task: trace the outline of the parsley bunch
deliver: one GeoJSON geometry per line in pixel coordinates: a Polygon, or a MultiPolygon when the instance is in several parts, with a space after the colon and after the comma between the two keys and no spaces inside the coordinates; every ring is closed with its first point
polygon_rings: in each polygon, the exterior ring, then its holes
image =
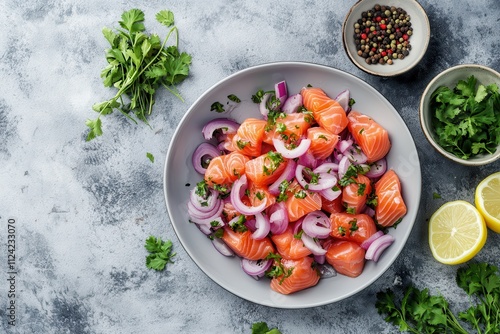
{"type": "Polygon", "coordinates": [[[496,84],[484,85],[478,85],[475,76],[470,76],[465,80],[460,80],[453,89],[443,86],[438,87],[431,95],[431,107],[434,112],[432,123],[434,129],[438,137],[438,144],[447,151],[462,159],[467,159],[480,153],[489,154],[494,153],[500,141],[500,98],[499,89],[496,84]]]}
{"type": "Polygon", "coordinates": [[[154,94],[161,85],[181,100],[182,98],[175,87],[188,76],[191,62],[191,55],[178,51],[178,31],[174,23],[174,16],[171,11],[163,10],[156,14],[157,21],[170,29],[163,43],[157,34],[145,34],[144,13],[138,9],[132,9],[123,13],[119,22],[120,27],[114,31],[106,27],[101,31],[111,47],[106,52],[106,58],[108,65],[101,71],[104,87],[116,87],[119,91],[110,99],[93,105],[93,110],[99,113],[95,120],[87,119],[86,124],[90,130],[85,140],[89,141],[102,134],[102,127],[101,116],[111,114],[115,109],[137,124],[139,120],[147,124],[147,116],[151,114],[155,101],[154,94]],[[167,42],[172,35],[175,35],[175,44],[165,48],[167,42]]]}
{"type": "Polygon", "coordinates": [[[148,268],[160,271],[164,270],[168,262],[169,263],[173,263],[172,258],[177,254],[172,252],[172,243],[170,240],[164,241],[160,238],[157,238],[153,236],[149,236],[146,240],[145,246],[146,250],[150,253],[146,258],[146,265],[148,268]]]}
{"type": "Polygon", "coordinates": [[[457,285],[461,288],[471,297],[470,301],[471,305],[466,311],[458,312],[458,319],[451,309],[447,300],[442,296],[431,296],[428,289],[420,290],[413,286],[406,287],[402,298],[398,301],[395,293],[390,289],[377,293],[376,307],[380,315],[385,315],[385,321],[399,327],[400,332],[423,333],[454,333],[465,334],[470,333],[460,324],[459,319],[467,322],[478,334],[500,334],[500,276],[497,267],[486,263],[473,263],[458,269],[456,279],[457,285]]]}

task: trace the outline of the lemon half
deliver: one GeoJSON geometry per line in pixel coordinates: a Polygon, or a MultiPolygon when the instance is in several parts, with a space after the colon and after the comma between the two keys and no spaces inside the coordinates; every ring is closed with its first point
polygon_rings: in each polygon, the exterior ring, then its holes
{"type": "Polygon", "coordinates": [[[486,242],[487,234],[487,228],[484,220],[480,212],[471,204],[465,201],[459,200],[448,202],[441,206],[431,217],[429,223],[429,244],[433,255],[436,260],[445,264],[458,264],[463,263],[473,258],[482,248],[486,242]]]}
{"type": "Polygon", "coordinates": [[[476,188],[475,197],[475,204],[477,208],[483,216],[488,227],[495,232],[500,233],[500,171],[487,177],[482,181],[479,184],[476,188]]]}

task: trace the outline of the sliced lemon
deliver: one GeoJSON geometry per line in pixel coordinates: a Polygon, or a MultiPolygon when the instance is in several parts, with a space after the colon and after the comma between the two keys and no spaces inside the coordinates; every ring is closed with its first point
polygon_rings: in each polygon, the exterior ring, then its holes
{"type": "Polygon", "coordinates": [[[487,177],[482,181],[479,184],[476,188],[475,197],[475,204],[477,208],[483,216],[488,227],[495,232],[500,233],[500,171],[487,177]]]}
{"type": "Polygon", "coordinates": [[[487,228],[484,219],[478,210],[471,204],[465,201],[460,200],[444,203],[431,217],[429,223],[429,242],[431,251],[435,259],[440,262],[446,264],[458,264],[463,263],[473,258],[482,248],[486,242],[487,234],[487,228]]]}

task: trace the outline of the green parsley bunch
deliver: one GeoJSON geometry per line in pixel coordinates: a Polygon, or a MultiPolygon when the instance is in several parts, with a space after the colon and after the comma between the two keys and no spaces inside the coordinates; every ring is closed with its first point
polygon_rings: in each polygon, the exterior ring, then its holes
{"type": "Polygon", "coordinates": [[[188,76],[191,62],[191,56],[184,52],[179,52],[178,45],[178,31],[174,23],[174,14],[168,10],[162,10],[156,14],[157,21],[170,29],[163,43],[157,34],[145,34],[144,13],[138,9],[132,9],[123,13],[119,22],[120,27],[114,31],[106,27],[101,31],[111,47],[106,52],[106,58],[108,65],[102,70],[101,75],[105,87],[114,87],[118,89],[116,95],[108,100],[94,104],[92,109],[100,114],[95,120],[87,119],[86,124],[90,130],[86,140],[89,141],[102,134],[102,127],[101,116],[111,114],[114,110],[118,110],[124,115],[135,123],[139,120],[147,124],[147,116],[151,114],[155,101],[154,94],[161,85],[181,100],[182,98],[175,87],[188,76]],[[172,35],[176,35],[174,45],[164,47],[172,35]]]}

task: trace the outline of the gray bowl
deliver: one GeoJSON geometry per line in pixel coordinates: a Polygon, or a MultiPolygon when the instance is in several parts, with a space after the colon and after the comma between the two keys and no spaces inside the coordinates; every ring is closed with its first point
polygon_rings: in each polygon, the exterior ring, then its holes
{"type": "Polygon", "coordinates": [[[446,86],[453,89],[459,80],[465,80],[471,75],[475,76],[479,84],[489,84],[496,83],[500,88],[500,74],[496,71],[485,66],[474,64],[464,64],[452,67],[440,73],[430,81],[423,93],[420,101],[419,110],[420,123],[425,136],[433,147],[441,154],[445,157],[460,164],[470,166],[476,166],[485,165],[495,161],[500,158],[500,144],[495,153],[491,154],[482,154],[474,156],[467,160],[462,159],[443,149],[436,141],[437,136],[432,126],[432,111],[430,107],[430,99],[433,92],[440,86],[446,86]]]}
{"type": "Polygon", "coordinates": [[[425,54],[430,40],[430,24],[426,13],[422,6],[415,0],[389,0],[381,2],[378,0],[361,0],[352,6],[344,21],[342,29],[344,49],[352,63],[365,72],[377,76],[388,77],[400,75],[414,68],[421,60],[425,54]],[[353,36],[355,32],[354,23],[361,18],[362,12],[372,9],[377,4],[399,7],[403,9],[409,14],[413,29],[413,34],[409,39],[412,47],[408,56],[403,59],[396,59],[392,65],[371,64],[366,63],[364,58],[358,55],[353,36]]]}
{"type": "Polygon", "coordinates": [[[273,307],[294,309],[319,306],[339,301],[357,293],[369,286],[385,272],[396,259],[404,247],[413,227],[419,207],[421,190],[421,171],[419,159],[414,141],[406,125],[395,108],[376,90],[365,82],[350,74],[330,67],[308,63],[290,62],[279,62],[255,66],[238,72],[222,80],[210,88],[197,99],[185,114],[177,128],[170,143],[165,163],[164,178],[164,193],[171,224],[187,253],[205,274],[226,290],[251,302],[273,307]],[[372,117],[388,130],[393,145],[387,157],[388,167],[394,169],[400,178],[403,194],[408,212],[396,229],[388,230],[396,240],[384,253],[378,262],[369,261],[365,266],[363,273],[355,278],[339,275],[335,277],[320,280],[317,286],[289,295],[282,295],[271,290],[268,279],[256,280],[243,272],[238,258],[227,258],[218,253],[209,240],[194,224],[190,223],[186,208],[191,188],[204,177],[192,168],[191,157],[194,150],[204,140],[201,130],[206,123],[214,118],[229,117],[241,122],[248,117],[261,117],[257,105],[251,101],[251,95],[260,89],[268,90],[281,80],[286,80],[289,94],[298,93],[301,88],[309,84],[323,88],[329,96],[335,96],[345,89],[349,89],[351,96],[356,102],[353,108],[372,117]],[[242,100],[238,106],[221,114],[211,111],[211,104],[216,101],[225,102],[229,94],[234,94],[242,100]]]}

